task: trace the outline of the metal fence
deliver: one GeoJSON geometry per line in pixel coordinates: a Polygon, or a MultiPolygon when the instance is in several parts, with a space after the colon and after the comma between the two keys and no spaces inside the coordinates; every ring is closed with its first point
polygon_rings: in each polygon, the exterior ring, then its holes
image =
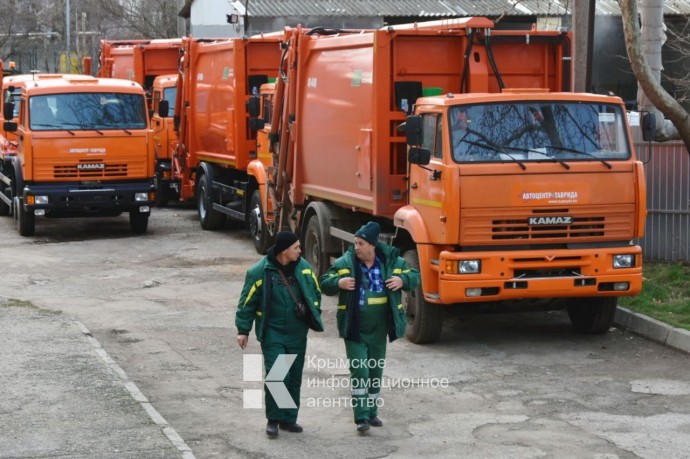
{"type": "Polygon", "coordinates": [[[640,240],[645,260],[673,262],[677,261],[690,262],[690,157],[686,148],[682,142],[646,143],[636,142],[638,157],[645,162],[645,172],[647,188],[647,214],[645,237],[640,240]]]}

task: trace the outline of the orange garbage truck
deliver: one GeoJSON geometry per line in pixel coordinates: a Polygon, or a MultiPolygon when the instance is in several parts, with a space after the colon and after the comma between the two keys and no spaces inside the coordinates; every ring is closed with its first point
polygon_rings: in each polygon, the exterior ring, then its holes
{"type": "Polygon", "coordinates": [[[179,38],[173,39],[131,40],[102,40],[100,44],[100,52],[98,76],[132,80],[143,86],[149,96],[151,92],[154,80],[157,76],[177,73],[181,42],[179,38]]]}
{"type": "Polygon", "coordinates": [[[441,336],[444,308],[451,306],[472,312],[511,308],[566,308],[574,329],[587,333],[606,333],[614,318],[618,297],[638,294],[642,283],[642,253],[635,241],[643,235],[646,210],[643,164],[636,159],[624,106],[620,98],[570,92],[571,35],[561,32],[496,30],[492,21],[481,17],[394,26],[355,33],[342,31],[286,29],[285,51],[276,85],[266,85],[251,114],[263,128],[258,134],[259,156],[271,154],[275,161],[266,171],[266,185],[260,188],[263,226],[275,229],[290,228],[302,234],[304,256],[320,273],[350,243],[356,230],[368,219],[381,223],[383,240],[397,247],[410,265],[421,270],[421,287],[404,297],[408,320],[407,337],[414,343],[434,342],[441,336]],[[261,110],[269,100],[271,110],[261,110]]]}
{"type": "Polygon", "coordinates": [[[4,156],[0,171],[2,209],[14,215],[19,234],[30,237],[35,231],[37,217],[55,218],[64,217],[114,216],[128,211],[131,229],[136,233],[147,232],[151,204],[155,202],[153,150],[144,90],[138,83],[125,80],[76,75],[53,75],[43,78],[36,75],[14,77],[7,87],[3,101],[3,130],[17,133],[16,154],[4,156]]]}
{"type": "Polygon", "coordinates": [[[157,76],[154,80],[152,88],[151,114],[151,122],[153,131],[154,149],[156,161],[156,172],[157,206],[164,206],[171,200],[176,200],[178,196],[177,191],[171,187],[171,162],[172,152],[177,144],[177,137],[174,122],[174,110],[176,98],[178,74],[157,76]]]}
{"type": "MultiPolygon", "coordinates": [[[[0,107],[3,107],[6,101],[11,102],[20,98],[21,89],[19,83],[26,81],[31,81],[49,79],[62,78],[62,74],[42,74],[38,73],[28,74],[22,74],[16,71],[11,61],[9,69],[5,69],[2,61],[0,61],[0,70],[2,74],[0,85],[0,107]]],[[[12,123],[5,124],[5,121],[11,121],[16,122],[19,111],[19,104],[14,104],[12,113],[0,111],[0,164],[9,165],[13,158],[17,153],[18,138],[16,131],[6,129],[17,123],[12,123]],[[8,118],[4,118],[7,113],[8,118]]],[[[11,198],[12,194],[10,178],[7,175],[0,177],[0,192],[5,198],[0,197],[0,215],[9,215],[11,208],[11,198]]]]}
{"type": "Polygon", "coordinates": [[[250,129],[246,103],[253,93],[258,94],[260,87],[276,76],[281,53],[279,34],[241,39],[216,39],[212,40],[189,38],[184,39],[175,110],[178,143],[172,154],[172,187],[178,192],[180,201],[196,201],[201,228],[205,230],[217,230],[232,222],[249,230],[256,241],[266,240],[259,217],[261,213],[258,189],[265,181],[265,169],[271,162],[271,154],[262,156],[257,153],[256,130],[250,129]]]}

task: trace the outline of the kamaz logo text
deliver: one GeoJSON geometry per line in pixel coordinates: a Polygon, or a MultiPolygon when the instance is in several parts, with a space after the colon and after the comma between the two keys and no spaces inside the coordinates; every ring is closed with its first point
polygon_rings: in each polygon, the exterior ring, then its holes
{"type": "Polygon", "coordinates": [[[528,224],[533,226],[548,225],[567,225],[572,224],[573,219],[572,216],[545,216],[541,217],[528,217],[528,224]]]}
{"type": "Polygon", "coordinates": [[[77,165],[77,169],[80,170],[104,170],[105,168],[105,164],[101,163],[81,163],[77,165]]]}

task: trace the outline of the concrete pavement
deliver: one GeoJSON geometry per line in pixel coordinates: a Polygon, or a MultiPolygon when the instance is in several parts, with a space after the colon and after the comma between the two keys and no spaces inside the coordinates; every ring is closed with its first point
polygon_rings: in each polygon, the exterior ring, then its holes
{"type": "Polygon", "coordinates": [[[667,324],[639,313],[633,312],[625,308],[619,306],[613,323],[617,326],[664,345],[690,354],[690,331],[672,327],[667,324]]]}
{"type": "MultiPolygon", "coordinates": [[[[193,452],[139,390],[81,323],[59,313],[37,308],[30,303],[0,297],[0,390],[0,458],[95,458],[194,458],[193,452]]],[[[663,323],[620,307],[615,319],[616,326],[690,354],[690,332],[673,328],[663,323]]]]}
{"type": "Polygon", "coordinates": [[[179,458],[190,459],[194,457],[188,446],[156,411],[122,370],[106,353],[83,325],[59,313],[37,308],[30,303],[0,297],[0,443],[0,458],[33,458],[108,459],[179,458]]]}

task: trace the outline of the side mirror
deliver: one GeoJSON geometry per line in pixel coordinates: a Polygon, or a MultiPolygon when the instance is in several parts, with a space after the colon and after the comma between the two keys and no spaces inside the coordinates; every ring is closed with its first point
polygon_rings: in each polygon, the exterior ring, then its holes
{"type": "Polygon", "coordinates": [[[249,121],[249,126],[250,130],[254,131],[258,131],[264,128],[266,123],[265,120],[258,118],[250,118],[249,121]]]}
{"type": "Polygon", "coordinates": [[[423,142],[422,117],[419,115],[412,115],[407,117],[405,124],[406,137],[408,145],[421,145],[423,142]]]}
{"type": "Polygon", "coordinates": [[[430,150],[424,148],[414,147],[409,147],[408,158],[409,163],[423,166],[430,164],[431,154],[430,150]]]}
{"type": "Polygon", "coordinates": [[[643,141],[653,141],[656,137],[656,117],[654,113],[650,112],[645,112],[642,116],[640,125],[642,133],[643,141]]]}
{"type": "Polygon", "coordinates": [[[8,101],[4,103],[3,110],[3,118],[6,120],[11,120],[13,119],[14,111],[14,103],[9,101],[8,101]]]}
{"type": "Polygon", "coordinates": [[[3,125],[3,127],[4,131],[9,132],[13,132],[17,131],[17,123],[13,121],[5,121],[3,125]]]}
{"type": "Polygon", "coordinates": [[[250,118],[255,118],[259,117],[261,109],[261,102],[259,96],[251,96],[247,101],[246,106],[248,114],[250,118]]]}
{"type": "Polygon", "coordinates": [[[167,118],[169,115],[169,101],[164,99],[159,101],[158,109],[158,113],[161,118],[167,118]]]}

